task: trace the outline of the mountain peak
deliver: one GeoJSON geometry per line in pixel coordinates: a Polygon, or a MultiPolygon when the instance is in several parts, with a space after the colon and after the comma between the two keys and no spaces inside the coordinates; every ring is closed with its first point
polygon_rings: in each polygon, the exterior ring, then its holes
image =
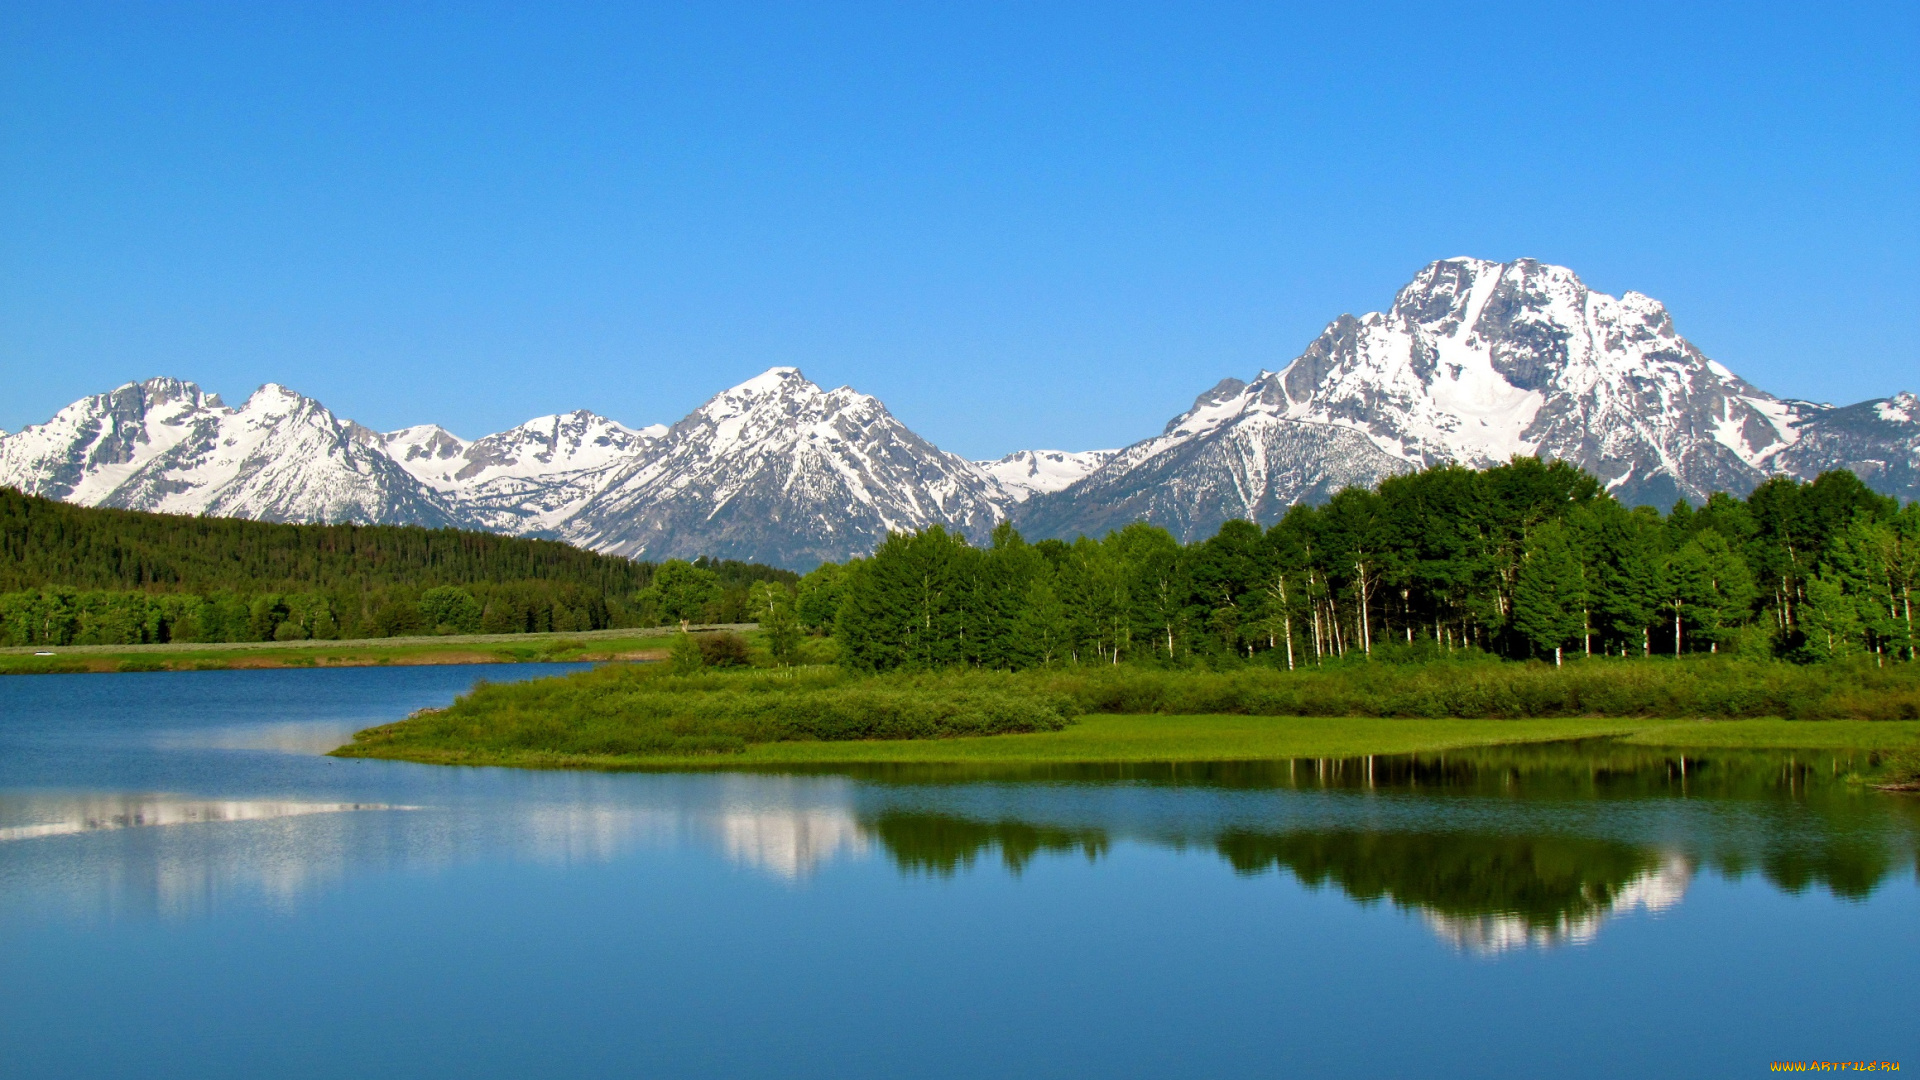
{"type": "Polygon", "coordinates": [[[723,392],[720,396],[758,396],[811,391],[818,392],[820,388],[807,379],[797,366],[775,366],[723,392]]]}

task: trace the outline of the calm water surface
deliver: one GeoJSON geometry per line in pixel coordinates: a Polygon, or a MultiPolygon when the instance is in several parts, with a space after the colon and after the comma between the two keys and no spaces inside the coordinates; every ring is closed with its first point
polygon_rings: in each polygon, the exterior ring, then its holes
{"type": "Polygon", "coordinates": [[[0,678],[0,1074],[7,1077],[1146,1076],[1754,1076],[1775,1059],[1892,1060],[1920,1069],[1920,800],[1859,791],[1836,779],[1858,761],[1819,755],[1673,755],[1601,744],[1368,761],[969,774],[924,769],[847,774],[576,774],[440,768],[320,757],[355,729],[448,701],[480,678],[519,679],[557,670],[532,665],[0,678]]]}

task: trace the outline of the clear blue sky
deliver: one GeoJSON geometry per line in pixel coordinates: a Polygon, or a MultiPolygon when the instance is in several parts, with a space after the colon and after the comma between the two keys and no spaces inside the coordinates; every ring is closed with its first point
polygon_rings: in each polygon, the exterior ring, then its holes
{"type": "Polygon", "coordinates": [[[13,1],[0,7],[0,426],[13,431],[88,393],[159,373],[189,378],[234,399],[273,379],[378,429],[435,420],[470,438],[541,413],[585,406],[632,424],[674,420],[720,389],[777,363],[878,395],[908,424],[943,447],[978,458],[1024,447],[1116,446],[1153,433],[1211,383],[1285,364],[1336,314],[1379,309],[1422,264],[1442,256],[1533,257],[1574,267],[1596,289],[1653,294],[1706,352],[1772,392],[1845,402],[1920,386],[1920,5],[1508,5],[794,5],[170,4],[13,1]]]}

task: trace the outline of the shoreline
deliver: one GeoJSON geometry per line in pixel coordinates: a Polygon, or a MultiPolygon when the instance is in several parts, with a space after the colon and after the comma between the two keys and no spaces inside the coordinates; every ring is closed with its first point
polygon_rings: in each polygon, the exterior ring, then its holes
{"type": "Polygon", "coordinates": [[[1063,731],[947,739],[827,742],[801,741],[754,744],[738,754],[629,756],[380,745],[397,723],[356,733],[354,742],[330,752],[334,757],[383,759],[435,765],[600,771],[711,771],[880,765],[981,766],[1073,766],[1228,763],[1434,752],[1598,738],[1617,739],[1624,747],[1705,751],[1782,750],[1874,752],[1920,742],[1920,721],[1650,720],[1594,718],[1495,720],[1092,714],[1063,731]]]}
{"type": "MultiPolygon", "coordinates": [[[[665,639],[679,631],[674,626],[523,634],[423,636],[338,640],[0,647],[0,675],[63,674],[290,668],[633,661],[663,660],[668,654],[665,639]]],[[[690,627],[691,632],[747,631],[756,624],[703,624],[690,627]]]]}

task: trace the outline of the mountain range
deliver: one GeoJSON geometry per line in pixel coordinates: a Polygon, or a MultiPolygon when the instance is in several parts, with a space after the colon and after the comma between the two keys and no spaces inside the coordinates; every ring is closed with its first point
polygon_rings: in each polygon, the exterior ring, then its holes
{"type": "Polygon", "coordinates": [[[470,443],[432,424],[375,433],[278,384],[266,384],[236,408],[189,382],[160,377],[76,401],[46,422],[0,438],[0,485],[88,505],[286,521],[355,521],[465,527],[566,540],[596,550],[652,559],[708,554],[804,568],[869,552],[887,532],[943,524],[977,539],[1010,518],[1030,537],[1094,534],[1144,519],[1192,540],[1234,517],[1271,523],[1290,505],[1442,461],[1484,466],[1521,452],[1570,461],[1597,474],[1622,501],[1663,506],[1722,490],[1743,494],[1772,473],[1804,478],[1847,467],[1880,492],[1920,499],[1920,401],[1911,392],[1842,407],[1775,397],[1748,384],[1680,336],[1660,302],[1631,291],[1618,298],[1588,289],[1571,270],[1524,259],[1505,264],[1461,257],[1427,265],[1384,311],[1336,318],[1300,356],[1278,370],[1218,383],[1156,435],[1119,450],[1017,452],[995,461],[970,461],[937,448],[896,420],[879,400],[846,387],[825,391],[793,368],[774,368],[718,395],[675,424],[632,428],[586,411],[542,417],[470,443]]]}

